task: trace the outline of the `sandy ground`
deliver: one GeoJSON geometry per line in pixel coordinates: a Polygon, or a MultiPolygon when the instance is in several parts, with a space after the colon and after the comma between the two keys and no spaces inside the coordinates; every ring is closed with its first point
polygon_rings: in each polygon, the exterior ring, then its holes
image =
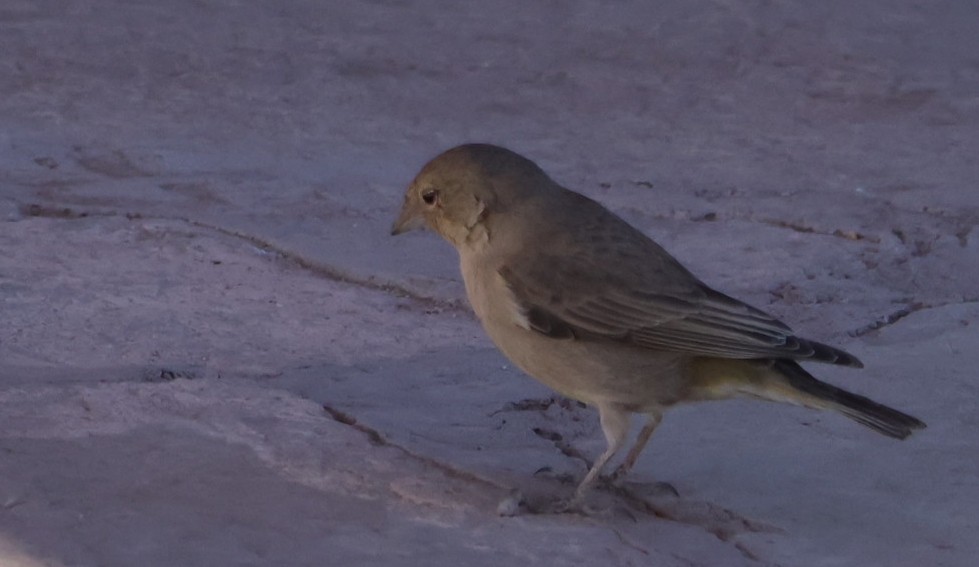
{"type": "Polygon", "coordinates": [[[429,565],[975,565],[979,529],[979,188],[979,7],[973,2],[521,2],[504,0],[461,8],[449,2],[5,1],[0,9],[0,566],[429,565]],[[817,375],[922,417],[930,427],[903,443],[880,437],[839,417],[747,400],[686,407],[669,414],[634,472],[634,481],[669,480],[681,497],[597,493],[604,516],[497,516],[497,506],[515,487],[536,500],[570,494],[575,480],[604,445],[592,411],[561,400],[508,365],[486,340],[464,303],[453,251],[433,235],[386,236],[404,187],[425,159],[466,140],[496,142],[527,154],[564,183],[600,200],[661,242],[710,284],[775,313],[807,336],[840,345],[865,360],[865,371],[812,366],[817,375]]]}

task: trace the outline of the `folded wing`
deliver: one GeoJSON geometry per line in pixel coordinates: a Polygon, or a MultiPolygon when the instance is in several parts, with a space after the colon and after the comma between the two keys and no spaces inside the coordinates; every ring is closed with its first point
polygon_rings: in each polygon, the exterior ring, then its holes
{"type": "Polygon", "coordinates": [[[534,330],[556,338],[601,339],[618,341],[649,349],[688,353],[692,355],[739,359],[768,358],[805,359],[858,367],[863,365],[852,355],[820,343],[796,337],[788,326],[760,310],[707,287],[657,245],[638,233],[631,246],[619,247],[629,253],[616,253],[616,247],[573,246],[578,252],[572,255],[551,253],[521,254],[522,259],[506,263],[499,271],[534,330]]]}

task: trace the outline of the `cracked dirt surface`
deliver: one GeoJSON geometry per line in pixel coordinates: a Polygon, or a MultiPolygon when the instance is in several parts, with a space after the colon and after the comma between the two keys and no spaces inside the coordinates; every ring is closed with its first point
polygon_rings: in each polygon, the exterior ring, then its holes
{"type": "Polygon", "coordinates": [[[979,410],[979,287],[979,142],[979,40],[972,29],[979,12],[969,3],[659,2],[529,4],[502,0],[456,14],[435,2],[371,2],[325,7],[320,3],[120,2],[75,3],[6,2],[0,14],[0,306],[0,566],[427,564],[432,565],[972,565],[979,552],[979,410]],[[595,197],[658,240],[710,284],[778,315],[806,336],[840,345],[865,361],[864,371],[812,366],[817,375],[922,417],[930,427],[902,444],[878,437],[835,416],[750,401],[683,407],[667,415],[623,491],[598,491],[599,517],[497,515],[498,505],[516,488],[532,502],[568,495],[604,443],[593,411],[558,398],[511,367],[489,344],[466,307],[452,250],[431,235],[386,237],[404,186],[424,160],[452,144],[477,140],[501,143],[531,156],[563,183],[595,197]],[[644,489],[656,479],[673,483],[680,497],[653,495],[644,489]]]}

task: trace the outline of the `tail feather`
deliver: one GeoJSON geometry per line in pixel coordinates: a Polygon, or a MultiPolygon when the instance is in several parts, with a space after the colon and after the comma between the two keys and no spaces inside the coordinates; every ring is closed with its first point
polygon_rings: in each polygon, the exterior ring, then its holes
{"type": "Polygon", "coordinates": [[[774,368],[787,379],[790,386],[823,402],[828,408],[838,411],[850,419],[888,436],[900,439],[908,437],[914,430],[926,427],[925,423],[914,417],[861,396],[820,381],[808,373],[794,361],[781,359],[774,361],[774,368]]]}
{"type": "Polygon", "coordinates": [[[808,358],[815,361],[858,368],[863,368],[863,364],[858,358],[851,354],[842,350],[816,341],[804,340],[807,345],[813,350],[812,354],[808,358]]]}

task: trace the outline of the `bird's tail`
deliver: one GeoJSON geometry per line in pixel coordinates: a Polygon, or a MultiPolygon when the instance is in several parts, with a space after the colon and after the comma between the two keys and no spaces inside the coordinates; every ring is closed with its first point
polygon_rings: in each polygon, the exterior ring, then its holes
{"type": "Polygon", "coordinates": [[[908,437],[914,430],[924,428],[926,424],[916,418],[858,395],[820,381],[808,373],[795,361],[786,359],[740,360],[709,358],[696,358],[688,368],[692,399],[721,399],[744,396],[767,400],[784,402],[811,408],[832,410],[885,435],[900,439],[908,437]]]}
{"type": "Polygon", "coordinates": [[[792,401],[801,405],[823,409],[832,409],[861,424],[890,437],[901,439],[908,437],[914,430],[923,428],[927,425],[919,419],[861,396],[820,381],[808,373],[796,361],[780,359],[773,361],[772,368],[794,390],[805,395],[792,401]]]}

